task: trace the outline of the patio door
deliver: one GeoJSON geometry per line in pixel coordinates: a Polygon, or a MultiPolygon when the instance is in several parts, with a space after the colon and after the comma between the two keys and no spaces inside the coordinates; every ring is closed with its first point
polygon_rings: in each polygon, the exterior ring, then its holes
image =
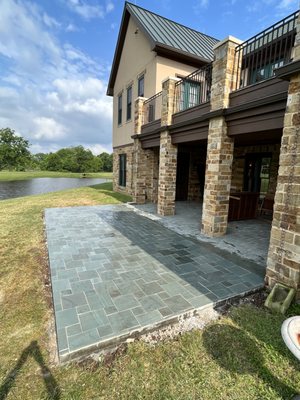
{"type": "Polygon", "coordinates": [[[261,195],[265,195],[267,193],[269,184],[269,174],[271,159],[271,153],[256,153],[254,154],[247,154],[245,161],[244,178],[244,191],[261,193],[261,195]]]}
{"type": "Polygon", "coordinates": [[[177,156],[177,166],[176,187],[176,201],[186,201],[188,198],[188,190],[189,174],[190,158],[190,154],[187,152],[179,152],[177,156]]]}

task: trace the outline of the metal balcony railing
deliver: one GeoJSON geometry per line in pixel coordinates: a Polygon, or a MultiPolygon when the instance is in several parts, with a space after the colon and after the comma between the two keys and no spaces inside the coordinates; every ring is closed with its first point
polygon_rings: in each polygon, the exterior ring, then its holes
{"type": "Polygon", "coordinates": [[[162,92],[160,92],[144,101],[143,108],[143,125],[154,121],[160,118],[161,118],[162,97],[162,92]]]}
{"type": "Polygon", "coordinates": [[[235,72],[237,77],[235,85],[232,89],[235,90],[260,82],[272,77],[275,69],[286,64],[291,60],[293,47],[296,33],[296,26],[297,18],[299,14],[299,10],[252,37],[236,47],[235,72]]]}
{"type": "Polygon", "coordinates": [[[211,86],[212,68],[212,64],[209,64],[183,78],[175,84],[175,107],[174,112],[176,113],[193,107],[206,102],[210,99],[211,86]]]}

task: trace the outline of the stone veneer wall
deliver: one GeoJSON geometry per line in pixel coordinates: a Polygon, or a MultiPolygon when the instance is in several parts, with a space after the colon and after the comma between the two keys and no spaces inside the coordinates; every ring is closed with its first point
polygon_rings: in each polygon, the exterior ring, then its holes
{"type": "Polygon", "coordinates": [[[159,148],[154,148],[150,151],[152,151],[152,157],[151,174],[148,179],[147,183],[146,192],[146,199],[153,202],[153,203],[157,203],[158,199],[158,189],[159,167],[159,148]]]}
{"type": "Polygon", "coordinates": [[[113,190],[119,192],[124,193],[129,195],[133,195],[134,173],[134,148],[133,144],[119,147],[113,149],[113,190]],[[126,154],[126,187],[119,186],[119,154],[126,154]]]}
{"type": "MultiPolygon", "coordinates": [[[[284,127],[281,145],[278,178],[276,192],[269,250],[267,264],[266,281],[268,285],[273,286],[275,282],[280,282],[297,289],[297,298],[300,299],[300,73],[299,71],[291,76],[289,85],[287,105],[284,120],[284,127]]],[[[300,13],[297,22],[297,31],[293,55],[293,61],[300,60],[300,13]]]]}
{"type": "MultiPolygon", "coordinates": [[[[200,148],[190,152],[190,164],[189,175],[188,180],[189,178],[188,193],[188,201],[200,201],[203,197],[203,191],[204,185],[201,186],[199,179],[198,169],[199,165],[203,165],[203,174],[206,174],[205,173],[206,153],[205,149],[200,148]]],[[[206,176],[203,175],[203,182],[206,176]]]]}
{"type": "Polygon", "coordinates": [[[278,178],[276,191],[270,243],[267,265],[266,281],[272,287],[275,282],[280,282],[299,290],[297,295],[300,299],[300,72],[297,75],[292,77],[289,86],[287,106],[284,121],[284,126],[281,147],[278,178]]]}
{"type": "Polygon", "coordinates": [[[134,201],[138,204],[143,204],[147,201],[157,201],[157,191],[158,169],[158,149],[143,149],[140,141],[137,137],[134,141],[134,167],[133,172],[134,180],[133,187],[134,185],[133,197],[134,201]]]}
{"type": "Polygon", "coordinates": [[[244,177],[245,155],[252,153],[272,153],[272,156],[270,168],[270,178],[268,191],[267,196],[273,197],[275,194],[277,181],[279,162],[280,144],[266,144],[262,145],[244,146],[235,147],[234,151],[234,155],[232,168],[232,172],[231,191],[243,191],[244,177]]]}

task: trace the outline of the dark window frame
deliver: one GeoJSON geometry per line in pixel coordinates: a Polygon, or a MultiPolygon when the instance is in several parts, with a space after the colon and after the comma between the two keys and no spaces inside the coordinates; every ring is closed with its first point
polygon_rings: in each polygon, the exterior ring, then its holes
{"type": "Polygon", "coordinates": [[[127,121],[131,120],[132,116],[132,85],[127,88],[127,99],[126,116],[127,121]]]}
{"type": "Polygon", "coordinates": [[[118,125],[121,125],[122,123],[122,106],[123,96],[124,95],[120,94],[118,96],[118,125]]]}
{"type": "Polygon", "coordinates": [[[138,97],[144,97],[144,87],[145,79],[144,75],[141,75],[138,79],[138,97]]]}
{"type": "Polygon", "coordinates": [[[126,187],[126,166],[127,160],[126,153],[122,153],[124,154],[119,154],[119,186],[126,187]]]}

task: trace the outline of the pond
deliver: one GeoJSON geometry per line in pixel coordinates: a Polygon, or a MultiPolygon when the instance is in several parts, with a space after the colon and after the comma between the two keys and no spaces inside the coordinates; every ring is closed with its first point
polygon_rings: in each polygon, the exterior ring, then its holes
{"type": "Polygon", "coordinates": [[[76,188],[104,183],[111,181],[108,179],[84,178],[34,178],[32,179],[26,180],[4,181],[0,181],[0,200],[40,194],[63,190],[67,189],[76,188]]]}

